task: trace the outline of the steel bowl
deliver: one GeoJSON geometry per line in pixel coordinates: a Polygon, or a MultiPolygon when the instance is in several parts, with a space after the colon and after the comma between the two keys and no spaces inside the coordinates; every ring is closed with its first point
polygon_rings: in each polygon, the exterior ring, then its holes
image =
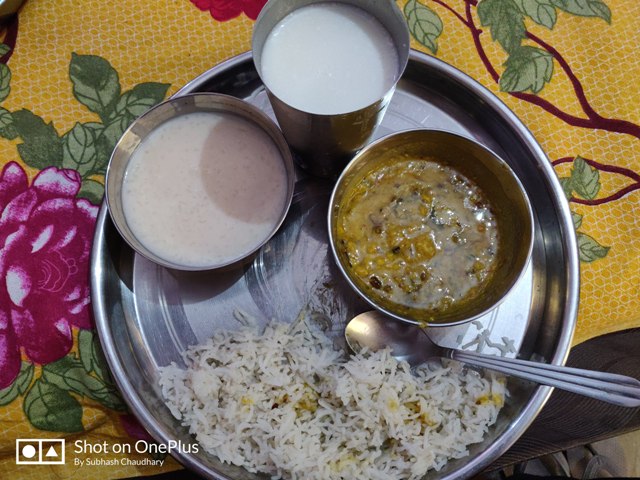
{"type": "Polygon", "coordinates": [[[505,161],[489,149],[472,140],[449,132],[429,129],[417,129],[397,133],[384,137],[364,148],[347,166],[335,185],[329,202],[328,221],[329,242],[338,267],[349,283],[368,303],[392,317],[405,322],[422,326],[453,326],[479,318],[500,304],[522,276],[532,254],[534,231],[533,215],[529,199],[521,182],[505,161]],[[498,247],[495,271],[478,286],[480,290],[475,296],[464,297],[449,307],[441,310],[411,307],[387,301],[353,272],[346,253],[338,245],[337,221],[342,208],[352,189],[367,175],[383,163],[387,163],[394,158],[435,158],[440,163],[450,167],[475,183],[486,197],[492,211],[498,220],[498,247]]]}
{"type": "MultiPolygon", "coordinates": [[[[162,266],[178,270],[211,270],[230,266],[248,259],[274,235],[284,220],[290,206],[294,190],[295,172],[292,156],[282,133],[271,119],[256,107],[240,99],[226,95],[210,93],[196,93],[172,98],[152,108],[135,120],[124,133],[114,148],[107,170],[105,184],[105,197],[109,212],[114,224],[123,238],[137,253],[162,266]],[[216,263],[204,263],[196,265],[183,265],[159,256],[138,240],[127,221],[122,204],[122,188],[128,164],[134,151],[147,136],[165,122],[177,117],[195,112],[206,112],[232,114],[250,122],[257,126],[271,138],[279,151],[284,165],[287,179],[285,201],[281,212],[271,231],[240,256],[228,257],[216,263]]],[[[150,181],[153,181],[153,172],[150,172],[150,181]]]]}

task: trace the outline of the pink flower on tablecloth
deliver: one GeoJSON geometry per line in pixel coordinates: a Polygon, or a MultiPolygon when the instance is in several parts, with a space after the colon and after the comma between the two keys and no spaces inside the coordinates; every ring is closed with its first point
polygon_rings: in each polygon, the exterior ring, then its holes
{"type": "Polygon", "coordinates": [[[236,17],[243,13],[253,20],[255,20],[265,4],[267,0],[190,0],[197,8],[203,11],[209,11],[212,17],[218,21],[227,21],[236,17]]]}
{"type": "Polygon", "coordinates": [[[19,164],[12,162],[5,166],[0,175],[0,388],[10,385],[19,373],[21,358],[20,348],[33,363],[46,364],[65,356],[73,345],[71,326],[86,329],[92,327],[89,306],[89,256],[98,208],[86,200],[75,198],[82,181],[77,171],[52,167],[41,170],[29,187],[26,173],[19,164]]]}

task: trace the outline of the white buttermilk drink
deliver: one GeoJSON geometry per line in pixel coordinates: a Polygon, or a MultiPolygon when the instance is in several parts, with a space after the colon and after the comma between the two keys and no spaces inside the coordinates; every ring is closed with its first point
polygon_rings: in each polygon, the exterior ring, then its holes
{"type": "Polygon", "coordinates": [[[139,241],[158,256],[170,262],[193,267],[224,262],[241,257],[267,238],[279,220],[286,202],[287,176],[281,154],[271,138],[257,126],[235,115],[197,112],[183,115],[167,121],[145,138],[134,152],[126,171],[122,192],[123,210],[129,227],[139,241]]]}
{"type": "Polygon", "coordinates": [[[347,4],[331,2],[324,2],[305,6],[287,15],[269,34],[263,47],[261,63],[262,79],[271,92],[290,106],[306,112],[318,114],[337,114],[351,112],[369,106],[384,96],[394,84],[399,74],[399,57],[391,35],[377,19],[360,8],[347,4]]]}

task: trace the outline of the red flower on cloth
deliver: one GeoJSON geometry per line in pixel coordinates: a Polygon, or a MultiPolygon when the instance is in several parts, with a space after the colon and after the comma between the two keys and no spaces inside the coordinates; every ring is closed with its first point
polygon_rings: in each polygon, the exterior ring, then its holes
{"type": "Polygon", "coordinates": [[[86,200],[75,198],[82,181],[77,171],[50,167],[42,170],[29,187],[26,173],[19,164],[12,162],[5,166],[0,175],[0,389],[10,385],[19,373],[21,362],[20,348],[33,363],[46,364],[65,356],[73,345],[71,326],[86,329],[91,327],[89,308],[89,258],[98,208],[86,200]]]}
{"type": "Polygon", "coordinates": [[[237,17],[243,13],[253,20],[255,20],[265,4],[267,0],[190,0],[196,7],[202,11],[209,11],[212,17],[218,21],[227,21],[237,17]]]}

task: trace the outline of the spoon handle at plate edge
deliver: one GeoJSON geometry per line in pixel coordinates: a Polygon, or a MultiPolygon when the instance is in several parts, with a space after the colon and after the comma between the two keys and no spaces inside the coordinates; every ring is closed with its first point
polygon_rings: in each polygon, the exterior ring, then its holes
{"type": "Polygon", "coordinates": [[[459,350],[448,350],[448,357],[468,364],[489,369],[527,380],[554,387],[624,407],[635,407],[640,406],[640,381],[627,376],[609,373],[559,366],[524,360],[478,354],[459,350]]]}

